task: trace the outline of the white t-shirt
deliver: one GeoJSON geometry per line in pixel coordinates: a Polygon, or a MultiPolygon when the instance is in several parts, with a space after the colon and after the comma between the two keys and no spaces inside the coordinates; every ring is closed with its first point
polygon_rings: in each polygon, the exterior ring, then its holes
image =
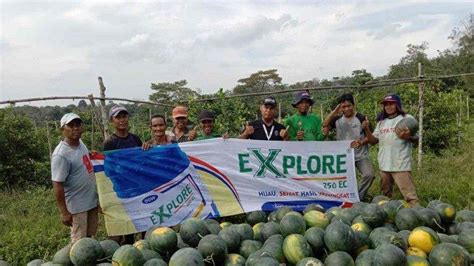
{"type": "Polygon", "coordinates": [[[76,147],[71,146],[64,141],[61,141],[54,151],[52,157],[51,167],[52,181],[63,182],[65,195],[66,207],[71,214],[74,214],[90,210],[98,206],[98,201],[95,177],[92,164],[89,157],[89,152],[86,146],[80,140],[80,145],[76,147]]]}
{"type": "MultiPolygon", "coordinates": [[[[380,170],[387,172],[394,172],[411,171],[412,158],[411,154],[413,146],[411,142],[406,140],[400,139],[395,132],[395,127],[398,122],[404,118],[401,114],[393,118],[387,118],[378,122],[375,130],[373,134],[375,137],[379,139],[379,144],[378,161],[380,170]]],[[[408,114],[404,117],[413,117],[408,114]]]]}

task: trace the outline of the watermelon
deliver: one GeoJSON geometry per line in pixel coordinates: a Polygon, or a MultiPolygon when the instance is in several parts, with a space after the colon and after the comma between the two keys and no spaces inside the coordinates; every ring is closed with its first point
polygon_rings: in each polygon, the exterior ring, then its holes
{"type": "Polygon", "coordinates": [[[161,227],[159,226],[153,226],[147,229],[149,230],[146,231],[144,239],[147,240],[148,240],[148,239],[150,235],[154,230],[155,229],[161,227]]]}
{"type": "Polygon", "coordinates": [[[71,262],[76,265],[81,265],[94,264],[97,260],[102,258],[103,253],[102,248],[100,244],[97,240],[90,238],[82,238],[75,242],[72,246],[70,250],[69,255],[71,262]]]}
{"type": "Polygon", "coordinates": [[[400,209],[409,207],[408,203],[404,202],[406,201],[398,200],[390,200],[390,201],[383,205],[382,208],[386,215],[386,222],[390,223],[394,223],[395,222],[395,218],[397,213],[400,209]]]}
{"type": "Polygon", "coordinates": [[[226,242],[223,239],[216,235],[207,235],[203,237],[200,241],[198,245],[198,250],[202,255],[206,264],[214,265],[219,264],[217,265],[223,264],[226,259],[228,254],[226,242]]]}
{"type": "Polygon", "coordinates": [[[312,257],[307,257],[299,261],[296,265],[297,266],[324,266],[324,265],[319,259],[312,257]]]}
{"type": "Polygon", "coordinates": [[[379,195],[377,196],[372,199],[372,203],[378,204],[379,202],[384,201],[390,201],[390,198],[386,196],[382,195],[379,195]]]}
{"type": "Polygon", "coordinates": [[[461,222],[463,223],[456,224],[455,227],[455,233],[457,234],[461,234],[461,232],[467,229],[474,229],[474,223],[472,222],[461,222]]]}
{"type": "Polygon", "coordinates": [[[99,243],[102,248],[103,252],[103,258],[111,258],[116,250],[121,246],[114,240],[106,239],[108,240],[104,240],[99,243]]]}
{"type": "Polygon", "coordinates": [[[254,239],[253,230],[251,226],[248,224],[244,223],[242,224],[236,225],[232,225],[231,228],[235,228],[235,229],[238,233],[240,236],[240,241],[248,240],[252,240],[254,239]]]}
{"type": "Polygon", "coordinates": [[[381,245],[375,249],[375,253],[373,263],[374,266],[395,266],[406,265],[407,261],[407,259],[405,253],[401,249],[394,245],[385,243],[381,245]]]}
{"type": "Polygon", "coordinates": [[[220,224],[216,223],[218,224],[212,223],[206,223],[206,226],[207,228],[210,233],[211,234],[218,235],[218,234],[222,228],[221,228],[220,224]]]}
{"type": "Polygon", "coordinates": [[[417,256],[416,256],[411,255],[407,256],[407,266],[428,266],[430,265],[426,258],[421,257],[417,256]]]}
{"type": "Polygon", "coordinates": [[[389,231],[396,232],[398,231],[398,228],[393,224],[389,223],[385,223],[383,226],[383,227],[388,229],[389,231]]]}
{"type": "Polygon", "coordinates": [[[231,225],[233,224],[229,222],[222,222],[220,225],[221,229],[222,229],[231,225]]]}
{"type": "Polygon", "coordinates": [[[312,249],[314,254],[322,254],[324,249],[324,237],[325,231],[322,229],[318,227],[312,227],[305,231],[304,236],[310,245],[312,249]]]}
{"type": "Polygon", "coordinates": [[[463,247],[470,253],[474,253],[474,229],[466,229],[461,232],[460,233],[458,237],[458,244],[463,247]]]}
{"type": "Polygon", "coordinates": [[[69,254],[71,247],[71,245],[67,245],[55,253],[55,254],[52,261],[55,264],[68,265],[72,265],[72,263],[69,254]]]}
{"type": "Polygon", "coordinates": [[[402,130],[406,128],[408,128],[410,131],[411,136],[415,136],[418,131],[418,122],[414,117],[410,116],[406,116],[400,120],[395,126],[396,129],[402,130]]]}
{"type": "Polygon", "coordinates": [[[285,261],[284,253],[282,248],[284,239],[283,236],[278,234],[279,235],[274,235],[268,238],[265,242],[261,250],[265,252],[265,254],[269,254],[269,255],[277,260],[282,263],[286,262],[285,261]]]}
{"type": "Polygon", "coordinates": [[[440,242],[443,243],[453,243],[457,244],[457,240],[454,239],[450,236],[445,234],[439,233],[438,232],[439,239],[440,237],[440,242]]]}
{"type": "Polygon", "coordinates": [[[399,231],[397,234],[405,241],[406,245],[408,245],[408,238],[411,232],[412,231],[406,230],[401,230],[403,231],[399,231]]]}
{"type": "Polygon", "coordinates": [[[444,203],[440,200],[432,200],[427,204],[426,208],[434,209],[435,206],[441,203],[444,203]]]}
{"type": "Polygon", "coordinates": [[[325,229],[329,223],[329,220],[324,213],[314,210],[313,210],[306,212],[304,215],[304,219],[308,228],[313,227],[318,227],[322,229],[325,229]]]}
{"type": "Polygon", "coordinates": [[[354,223],[351,225],[351,229],[355,232],[361,232],[366,234],[369,235],[372,230],[372,228],[370,226],[363,222],[357,222],[359,223],[354,223]]]}
{"type": "Polygon", "coordinates": [[[145,262],[141,251],[135,247],[127,244],[122,246],[113,254],[112,261],[114,265],[133,266],[143,265],[145,262]]]}
{"type": "Polygon", "coordinates": [[[425,226],[426,226],[436,231],[442,231],[443,229],[441,226],[441,219],[439,215],[435,210],[427,208],[423,208],[417,212],[418,214],[424,222],[425,226]]]}
{"type": "Polygon", "coordinates": [[[172,229],[167,227],[159,227],[152,231],[149,237],[149,242],[151,249],[162,254],[170,254],[176,250],[178,241],[176,232],[172,229]]]}
{"type": "Polygon", "coordinates": [[[361,201],[362,202],[357,202],[353,203],[352,207],[351,208],[356,210],[357,212],[361,213],[364,208],[368,205],[369,205],[369,203],[361,201]]]}
{"type": "Polygon", "coordinates": [[[326,258],[324,262],[324,266],[343,266],[341,265],[347,266],[351,266],[355,265],[354,261],[350,255],[346,252],[342,251],[337,251],[330,254],[326,258]]]}
{"type": "Polygon", "coordinates": [[[440,243],[440,240],[438,234],[434,231],[431,228],[422,226],[423,227],[418,227],[414,229],[413,230],[409,236],[408,241],[409,245],[412,247],[416,247],[422,250],[427,254],[431,252],[432,248],[436,245],[440,243]]]}
{"type": "Polygon", "coordinates": [[[375,250],[371,249],[368,249],[363,251],[356,257],[355,264],[357,266],[363,266],[372,265],[375,255],[375,250]]]}
{"type": "Polygon", "coordinates": [[[435,206],[434,205],[434,210],[438,213],[442,221],[446,224],[450,223],[455,220],[454,219],[456,214],[456,209],[451,204],[445,203],[440,203],[435,206]]]}
{"type": "Polygon", "coordinates": [[[339,222],[334,222],[336,223],[332,223],[326,228],[324,236],[324,242],[330,252],[341,251],[350,252],[353,244],[355,241],[355,237],[354,233],[351,228],[347,225],[343,223],[339,222]]]}
{"type": "Polygon", "coordinates": [[[303,214],[305,214],[310,211],[314,210],[316,211],[323,212],[324,214],[325,210],[324,207],[319,204],[313,203],[312,204],[308,204],[303,211],[303,214]]]}
{"type": "Polygon", "coordinates": [[[239,254],[237,254],[231,253],[233,254],[228,254],[227,258],[224,264],[226,266],[245,266],[246,260],[244,257],[239,254]]]}
{"type": "Polygon", "coordinates": [[[184,265],[189,266],[204,266],[204,259],[200,252],[197,249],[189,247],[190,248],[184,248],[180,249],[174,253],[171,257],[169,262],[169,266],[180,266],[184,265]]]}
{"type": "Polygon", "coordinates": [[[167,264],[164,260],[155,258],[152,259],[148,260],[147,260],[143,266],[167,266],[167,264]]]}
{"type": "MultiPolygon", "coordinates": [[[[140,250],[147,249],[151,249],[151,246],[148,240],[140,240],[136,241],[133,245],[135,247],[140,250]]],[[[150,235],[148,237],[152,234],[150,232],[150,235]]]]}
{"type": "Polygon", "coordinates": [[[239,248],[240,244],[240,236],[236,229],[232,227],[225,227],[219,232],[218,236],[226,242],[226,247],[227,245],[228,252],[237,252],[239,248]]]}
{"type": "MultiPolygon", "coordinates": [[[[197,247],[201,238],[208,234],[209,234],[209,232],[206,226],[205,222],[198,218],[189,218],[191,219],[187,219],[181,224],[180,233],[181,237],[185,243],[192,247],[197,247]]],[[[172,241],[173,240],[170,234],[170,240],[168,241],[172,241]]],[[[171,245],[172,243],[173,242],[168,243],[171,245]]]]}
{"type": "Polygon", "coordinates": [[[207,218],[203,220],[207,225],[213,225],[211,224],[218,225],[220,226],[220,224],[217,220],[209,218],[207,218]]]}
{"type": "Polygon", "coordinates": [[[334,217],[335,217],[341,212],[342,208],[338,207],[333,207],[329,209],[325,212],[325,214],[326,216],[330,222],[331,222],[334,217]]]}
{"type": "Polygon", "coordinates": [[[252,226],[258,223],[267,221],[267,216],[265,212],[260,210],[258,210],[246,214],[246,222],[252,226]]]}
{"type": "Polygon", "coordinates": [[[453,235],[458,233],[458,230],[457,229],[459,225],[455,223],[451,223],[445,226],[445,232],[449,235],[453,235]]]}
{"type": "Polygon", "coordinates": [[[474,211],[470,210],[462,210],[457,212],[454,220],[456,223],[467,222],[474,222],[474,211]]]}
{"type": "MultiPolygon", "coordinates": [[[[29,266],[41,266],[44,262],[44,261],[40,259],[36,259],[31,261],[26,265],[29,266]]],[[[7,262],[4,263],[6,264],[2,264],[1,259],[0,261],[0,265],[9,265],[5,263],[7,262]]]]}
{"type": "Polygon", "coordinates": [[[386,219],[386,214],[383,209],[383,208],[377,205],[373,204],[369,204],[367,207],[362,210],[361,216],[364,222],[373,228],[383,225],[386,219]]]}
{"type": "Polygon", "coordinates": [[[153,250],[143,249],[144,250],[140,250],[140,251],[145,262],[152,259],[162,259],[162,258],[159,253],[153,250]]]}
{"type": "Polygon", "coordinates": [[[185,243],[184,242],[181,237],[180,233],[177,233],[177,249],[186,248],[184,247],[188,247],[190,246],[185,243]]]}
{"type": "Polygon", "coordinates": [[[261,229],[265,223],[264,222],[260,222],[256,224],[252,227],[254,237],[254,241],[255,240],[263,242],[263,240],[261,234],[261,229]]]}
{"type": "Polygon", "coordinates": [[[255,240],[246,240],[242,241],[240,246],[239,253],[241,255],[245,258],[248,258],[250,254],[260,249],[264,245],[260,242],[255,240]]]}
{"type": "Polygon", "coordinates": [[[263,242],[271,236],[276,234],[280,234],[280,228],[279,224],[273,221],[270,221],[263,225],[261,229],[261,238],[263,242]]]}
{"type": "Polygon", "coordinates": [[[249,255],[250,256],[246,259],[245,264],[247,266],[258,266],[260,265],[256,264],[258,260],[262,257],[273,257],[269,253],[261,249],[259,250],[258,250],[249,255]]]}
{"type": "Polygon", "coordinates": [[[461,246],[456,244],[450,243],[442,243],[435,246],[429,255],[429,261],[431,265],[443,266],[460,265],[466,265],[466,266],[470,265],[470,257],[468,252],[461,246]]]}
{"type": "Polygon", "coordinates": [[[293,234],[286,236],[283,242],[283,252],[286,259],[289,263],[295,264],[303,258],[312,256],[312,251],[311,247],[303,236],[298,234],[293,234]]]}
{"type": "Polygon", "coordinates": [[[392,244],[403,250],[407,250],[407,244],[406,242],[398,233],[390,231],[385,231],[378,234],[374,239],[374,237],[370,239],[371,245],[371,247],[375,249],[381,245],[386,243],[391,244],[392,244]]]}
{"type": "Polygon", "coordinates": [[[303,234],[306,230],[306,223],[303,217],[300,213],[292,211],[286,214],[281,220],[280,225],[280,229],[281,233],[285,238],[287,235],[294,234],[303,234]]]}
{"type": "Polygon", "coordinates": [[[355,217],[353,221],[352,220],[352,224],[359,223],[365,223],[363,220],[361,215],[357,215],[359,216],[355,217]]]}
{"type": "Polygon", "coordinates": [[[279,266],[280,264],[277,260],[271,257],[266,257],[260,257],[255,260],[254,264],[260,266],[279,266]]]}
{"type": "Polygon", "coordinates": [[[427,252],[425,252],[419,248],[415,247],[409,247],[407,250],[406,254],[412,256],[416,256],[421,257],[426,259],[428,257],[426,253],[427,252]]]}
{"type": "Polygon", "coordinates": [[[351,225],[353,220],[358,216],[360,215],[360,212],[358,210],[351,208],[344,208],[334,217],[336,218],[342,222],[348,225],[351,225]]]}
{"type": "Polygon", "coordinates": [[[371,242],[367,234],[366,234],[362,232],[355,232],[355,242],[353,248],[353,252],[356,256],[365,250],[369,249],[371,245],[371,242]]]}
{"type": "Polygon", "coordinates": [[[416,211],[411,208],[406,208],[398,211],[398,212],[395,219],[396,226],[397,226],[399,230],[412,230],[417,227],[425,225],[424,224],[424,222],[416,212],[416,211]]]}

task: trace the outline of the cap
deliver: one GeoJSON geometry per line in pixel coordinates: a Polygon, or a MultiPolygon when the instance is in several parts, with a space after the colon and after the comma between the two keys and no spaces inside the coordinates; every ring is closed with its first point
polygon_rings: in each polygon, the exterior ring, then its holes
{"type": "Polygon", "coordinates": [[[176,106],[172,111],[172,115],[173,119],[175,119],[181,117],[188,117],[187,108],[183,106],[176,106]]]}
{"type": "Polygon", "coordinates": [[[264,99],[262,104],[265,105],[269,105],[273,107],[276,107],[277,103],[274,97],[273,96],[269,96],[264,99]]]}
{"type": "Polygon", "coordinates": [[[396,94],[389,94],[385,96],[381,102],[382,103],[390,102],[399,103],[401,102],[400,96],[396,94]]]}
{"type": "Polygon", "coordinates": [[[123,111],[127,113],[128,115],[129,113],[128,111],[124,106],[120,105],[115,105],[112,107],[111,108],[109,112],[109,117],[110,119],[117,116],[119,113],[123,111]]]}
{"type": "Polygon", "coordinates": [[[82,120],[77,114],[73,113],[68,113],[64,115],[63,116],[60,121],[60,126],[61,128],[68,124],[72,121],[76,119],[82,120]]]}
{"type": "Polygon", "coordinates": [[[215,118],[214,113],[212,111],[206,110],[202,110],[199,115],[199,121],[201,122],[207,120],[214,120],[215,118]]]}
{"type": "Polygon", "coordinates": [[[311,97],[309,93],[309,92],[306,91],[296,92],[294,102],[292,104],[293,107],[297,107],[295,106],[300,103],[300,102],[304,100],[308,100],[311,106],[312,105],[314,104],[314,100],[311,97]]]}

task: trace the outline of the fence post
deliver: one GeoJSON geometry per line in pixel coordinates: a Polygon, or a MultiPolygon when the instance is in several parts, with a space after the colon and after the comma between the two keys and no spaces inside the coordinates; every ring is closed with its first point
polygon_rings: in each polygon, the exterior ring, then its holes
{"type": "Polygon", "coordinates": [[[467,120],[469,123],[470,119],[470,117],[469,110],[470,112],[469,107],[469,96],[466,96],[466,110],[467,108],[466,113],[467,120]]]}
{"type": "Polygon", "coordinates": [[[48,145],[49,156],[51,159],[52,155],[52,150],[51,139],[49,131],[49,124],[50,123],[46,122],[46,133],[48,145]]]}
{"type": "Polygon", "coordinates": [[[102,77],[99,76],[98,79],[99,82],[100,96],[102,99],[100,100],[101,106],[100,104],[100,109],[102,116],[103,132],[104,140],[108,138],[109,136],[108,131],[108,127],[107,125],[108,121],[106,112],[105,99],[105,91],[106,89],[103,83],[102,77]]]}
{"type": "Polygon", "coordinates": [[[281,113],[281,100],[278,104],[278,121],[280,124],[282,120],[281,115],[282,111],[281,113]]]}
{"type": "Polygon", "coordinates": [[[423,143],[423,122],[424,100],[424,85],[422,73],[422,66],[420,62],[418,64],[418,76],[419,82],[418,86],[419,92],[419,135],[418,156],[418,171],[421,172],[422,168],[423,143]]]}

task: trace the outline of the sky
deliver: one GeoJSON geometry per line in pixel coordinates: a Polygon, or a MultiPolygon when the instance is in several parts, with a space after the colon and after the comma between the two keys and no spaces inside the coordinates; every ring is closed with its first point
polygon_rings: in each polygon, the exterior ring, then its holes
{"type": "MultiPolygon", "coordinates": [[[[203,93],[214,93],[220,88],[231,89],[237,85],[237,80],[260,70],[276,68],[286,84],[309,80],[351,75],[354,69],[364,69],[376,76],[383,75],[406,54],[406,45],[429,42],[428,56],[437,56],[437,51],[453,47],[448,37],[454,27],[459,26],[474,10],[474,2],[382,1],[162,1],[15,1],[1,0],[0,58],[1,62],[0,101],[36,97],[99,94],[97,76],[103,77],[107,96],[147,100],[152,91],[150,83],[169,82],[186,79],[190,88],[199,89],[203,93]]],[[[46,101],[31,105],[78,104],[68,100],[60,102],[46,101]]]]}

